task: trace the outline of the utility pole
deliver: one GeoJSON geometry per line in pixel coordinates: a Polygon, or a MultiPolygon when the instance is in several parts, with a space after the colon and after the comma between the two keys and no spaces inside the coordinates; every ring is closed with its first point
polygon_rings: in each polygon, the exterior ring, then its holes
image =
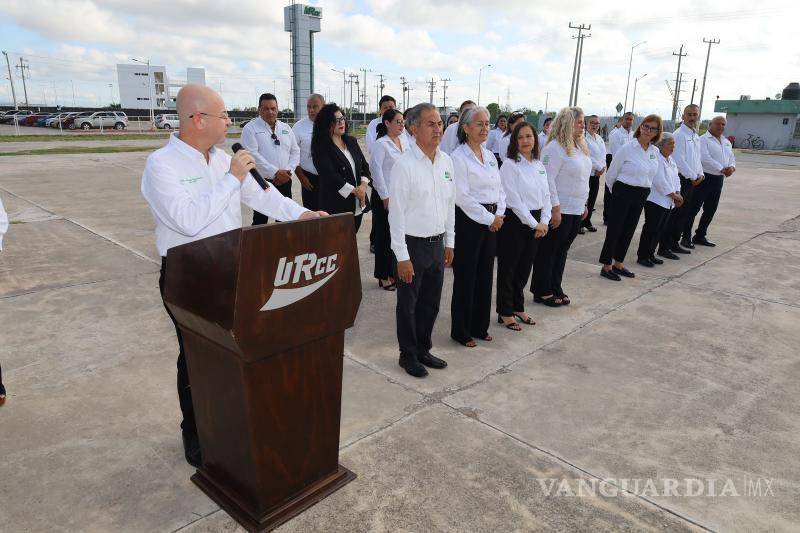
{"type": "Polygon", "coordinates": [[[680,89],[681,75],[680,68],[681,70],[681,63],[682,57],[686,57],[688,55],[683,52],[684,45],[682,44],[680,48],[678,53],[673,52],[672,55],[678,57],[678,67],[676,76],[674,97],[673,101],[672,118],[673,123],[676,119],[678,107],[680,89]]]}
{"type": "Polygon", "coordinates": [[[407,97],[408,87],[408,83],[405,77],[400,77],[402,89],[402,94],[403,108],[404,112],[408,107],[407,97]]]}
{"type": "MultiPolygon", "coordinates": [[[[25,99],[25,106],[28,107],[29,105],[27,90],[26,81],[26,75],[25,71],[27,68],[29,73],[29,65],[25,64],[23,59],[24,58],[20,57],[20,64],[15,68],[19,68],[22,79],[23,86],[25,99]]],[[[27,79],[29,79],[31,75],[27,74],[27,79]]]]}
{"type": "Polygon", "coordinates": [[[12,73],[11,72],[9,59],[7,51],[2,51],[2,53],[5,57],[7,65],[8,73],[8,78],[11,85],[12,97],[15,111],[18,107],[15,92],[12,73]]]}
{"type": "Polygon", "coordinates": [[[357,84],[358,75],[354,73],[349,73],[350,82],[349,80],[350,86],[350,95],[349,116],[349,120],[352,121],[353,99],[353,84],[355,79],[357,84]]]}
{"type": "Polygon", "coordinates": [[[332,68],[331,70],[337,73],[339,73],[343,75],[342,98],[342,105],[343,105],[347,102],[346,95],[347,77],[346,72],[344,69],[340,70],[334,69],[332,68]]]}
{"type": "Polygon", "coordinates": [[[638,82],[642,79],[647,76],[647,72],[641,76],[636,78],[635,79],[634,88],[632,102],[631,113],[635,113],[635,101],[638,82]]]}
{"type": "Polygon", "coordinates": [[[493,67],[490,63],[479,68],[478,89],[477,101],[477,105],[480,106],[481,84],[482,71],[483,69],[493,67]]]}
{"type": "Polygon", "coordinates": [[[697,80],[695,77],[693,80],[693,84],[692,95],[690,100],[690,104],[694,104],[694,100],[696,89],[696,84],[697,80]]]}
{"type": "Polygon", "coordinates": [[[447,86],[447,82],[451,81],[451,79],[447,78],[445,79],[441,79],[440,82],[442,83],[443,101],[443,108],[446,114],[446,107],[447,109],[446,102],[446,98],[447,86]]]}
{"type": "Polygon", "coordinates": [[[365,69],[363,68],[359,70],[364,74],[363,88],[362,111],[362,117],[365,122],[366,120],[366,112],[367,90],[367,72],[372,72],[372,69],[365,69]]]}
{"type": "Polygon", "coordinates": [[[641,45],[646,43],[648,41],[641,41],[641,42],[634,44],[631,48],[630,58],[629,63],[629,68],[626,86],[626,90],[624,103],[623,108],[623,114],[627,109],[627,101],[630,81],[631,71],[633,52],[635,48],[641,45]]]}
{"type": "Polygon", "coordinates": [[[433,104],[433,97],[436,84],[435,80],[432,78],[431,80],[427,82],[429,90],[430,97],[429,98],[429,103],[433,104]]]}
{"type": "Polygon", "coordinates": [[[379,89],[380,89],[378,101],[379,101],[382,96],[383,98],[385,86],[384,82],[385,76],[382,74],[378,74],[379,80],[379,89]]]}
{"type": "Polygon", "coordinates": [[[580,44],[579,42],[580,51],[578,57],[578,63],[577,74],[575,82],[575,92],[572,106],[577,106],[579,85],[581,69],[582,61],[583,42],[586,37],[591,37],[591,34],[587,34],[579,37],[580,44]]]}
{"type": "Polygon", "coordinates": [[[546,101],[545,105],[544,114],[546,115],[548,110],[549,96],[549,92],[546,92],[546,101]]]}
{"type": "Polygon", "coordinates": [[[708,44],[708,49],[707,56],[703,78],[699,105],[699,119],[702,115],[702,110],[704,98],[704,94],[709,61],[710,57],[711,45],[720,43],[719,39],[708,39],[703,38],[703,42],[708,44]]]}
{"type": "Polygon", "coordinates": [[[569,106],[574,106],[573,102],[577,100],[577,79],[579,76],[579,72],[580,68],[579,63],[580,59],[579,58],[582,52],[583,30],[591,30],[591,24],[587,26],[583,24],[576,26],[569,22],[569,28],[578,30],[578,35],[573,37],[573,38],[577,39],[575,56],[573,68],[573,73],[571,83],[571,87],[569,101],[569,106]]]}

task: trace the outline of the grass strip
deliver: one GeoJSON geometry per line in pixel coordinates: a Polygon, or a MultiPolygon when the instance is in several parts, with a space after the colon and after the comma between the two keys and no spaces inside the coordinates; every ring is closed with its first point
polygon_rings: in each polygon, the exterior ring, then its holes
{"type": "Polygon", "coordinates": [[[103,153],[114,153],[135,152],[152,151],[157,149],[161,146],[81,146],[77,147],[62,147],[48,148],[24,150],[12,152],[0,152],[0,157],[35,155],[80,154],[103,153]]]}

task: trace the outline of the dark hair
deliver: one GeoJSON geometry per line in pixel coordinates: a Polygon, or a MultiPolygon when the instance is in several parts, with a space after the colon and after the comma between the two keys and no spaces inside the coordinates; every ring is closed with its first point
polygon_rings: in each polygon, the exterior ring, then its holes
{"type": "Polygon", "coordinates": [[[385,95],[380,98],[379,103],[379,108],[384,103],[390,101],[396,104],[396,101],[394,97],[387,95],[385,95]]]}
{"type": "Polygon", "coordinates": [[[553,121],[553,117],[547,117],[544,122],[543,124],[543,128],[548,124],[553,121]]]}
{"type": "Polygon", "coordinates": [[[497,127],[497,122],[498,124],[501,119],[506,119],[507,122],[508,120],[508,116],[505,114],[499,114],[496,120],[495,127],[497,127]]]}
{"type": "Polygon", "coordinates": [[[388,109],[381,117],[381,122],[376,126],[377,135],[376,140],[388,134],[388,130],[385,124],[385,122],[394,120],[397,115],[403,115],[403,113],[396,109],[388,109]]]}
{"type": "Polygon", "coordinates": [[[258,104],[261,105],[262,101],[269,100],[275,101],[277,104],[277,100],[276,96],[270,93],[263,93],[259,98],[258,104]]]}
{"type": "Polygon", "coordinates": [[[507,157],[515,161],[519,161],[520,159],[518,140],[521,130],[526,127],[532,129],[534,140],[534,145],[532,153],[534,159],[539,159],[540,153],[538,134],[534,126],[530,122],[524,121],[517,124],[513,129],[511,134],[511,138],[507,152],[507,157]]]}
{"type": "MultiPolygon", "coordinates": [[[[311,145],[311,149],[312,153],[317,152],[323,147],[330,145],[332,143],[331,136],[331,127],[336,124],[336,112],[340,112],[344,115],[342,109],[335,103],[330,103],[323,106],[318,113],[314,122],[311,145]]],[[[347,135],[347,129],[348,125],[345,121],[345,134],[343,137],[347,135]]]]}
{"type": "Polygon", "coordinates": [[[474,101],[470,100],[466,100],[460,105],[459,110],[459,112],[463,111],[464,107],[471,104],[472,105],[476,105],[474,101]]]}
{"type": "Polygon", "coordinates": [[[525,115],[522,113],[516,112],[511,114],[507,121],[507,127],[504,133],[503,137],[511,135],[511,131],[509,128],[512,124],[521,119],[525,120],[525,115]]]}

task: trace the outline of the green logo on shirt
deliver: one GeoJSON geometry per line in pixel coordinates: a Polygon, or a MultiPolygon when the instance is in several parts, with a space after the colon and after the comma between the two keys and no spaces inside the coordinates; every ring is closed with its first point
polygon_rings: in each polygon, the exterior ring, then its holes
{"type": "Polygon", "coordinates": [[[538,172],[542,175],[544,175],[546,172],[543,170],[539,170],[538,172]]]}
{"type": "Polygon", "coordinates": [[[201,176],[199,177],[184,178],[180,179],[181,183],[194,183],[204,178],[201,176]]]}
{"type": "Polygon", "coordinates": [[[448,181],[452,181],[452,177],[450,172],[449,171],[445,171],[444,174],[444,179],[448,181]]]}
{"type": "Polygon", "coordinates": [[[651,160],[655,159],[655,155],[654,154],[650,154],[650,156],[649,156],[651,160]]]}
{"type": "Polygon", "coordinates": [[[285,134],[283,135],[290,133],[286,130],[281,130],[281,134],[285,134]]]}
{"type": "Polygon", "coordinates": [[[550,155],[545,155],[542,162],[546,165],[547,164],[548,164],[550,159],[550,155]]]}
{"type": "Polygon", "coordinates": [[[494,167],[496,166],[496,162],[491,160],[489,161],[488,162],[488,163],[490,167],[494,167]]]}

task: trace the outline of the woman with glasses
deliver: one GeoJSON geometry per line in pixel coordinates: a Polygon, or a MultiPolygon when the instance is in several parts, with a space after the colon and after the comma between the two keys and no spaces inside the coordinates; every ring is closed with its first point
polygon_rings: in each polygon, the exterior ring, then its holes
{"type": "Polygon", "coordinates": [[[345,213],[353,213],[355,217],[355,230],[358,231],[362,220],[362,214],[368,210],[367,186],[370,182],[370,171],[366,160],[355,138],[347,134],[347,123],[341,110],[334,102],[322,107],[314,122],[311,147],[313,163],[319,173],[319,195],[320,209],[330,214],[345,213]]]}
{"type": "Polygon", "coordinates": [[[380,124],[376,128],[377,134],[376,141],[372,144],[370,164],[372,171],[373,186],[371,196],[375,254],[374,276],[378,281],[379,286],[385,290],[392,291],[396,288],[395,281],[392,275],[394,269],[392,252],[390,246],[390,231],[388,219],[390,180],[391,170],[397,160],[409,147],[408,137],[404,133],[404,118],[402,113],[395,109],[389,109],[383,113],[380,124]]]}
{"type": "Polygon", "coordinates": [[[583,221],[579,230],[579,234],[584,234],[587,230],[590,232],[596,232],[597,228],[591,223],[591,219],[599,189],[599,181],[600,177],[606,169],[605,157],[606,155],[606,148],[604,140],[599,133],[600,129],[600,121],[598,115],[591,115],[587,117],[587,131],[585,135],[585,139],[590,151],[590,158],[592,162],[592,167],[589,182],[589,196],[587,202],[587,216],[583,221]]]}
{"type": "Polygon", "coordinates": [[[653,143],[659,142],[663,129],[661,118],[657,115],[648,115],[635,131],[633,140],[622,146],[613,156],[611,166],[606,175],[606,183],[611,190],[612,196],[606,235],[599,261],[602,265],[601,276],[609,280],[620,281],[622,276],[634,279],[635,274],[624,266],[624,260],[654,179],[659,171],[659,158],[663,157],[653,143]]]}
{"type": "Polygon", "coordinates": [[[488,136],[490,127],[489,112],[483,107],[467,108],[461,115],[457,135],[460,144],[452,153],[456,191],[455,238],[455,248],[459,251],[454,255],[453,268],[454,278],[451,308],[451,338],[467,347],[476,347],[475,338],[486,341],[493,340],[488,331],[490,318],[494,263],[497,231],[502,227],[505,210],[505,197],[500,178],[498,164],[493,154],[483,146],[488,136]]]}

